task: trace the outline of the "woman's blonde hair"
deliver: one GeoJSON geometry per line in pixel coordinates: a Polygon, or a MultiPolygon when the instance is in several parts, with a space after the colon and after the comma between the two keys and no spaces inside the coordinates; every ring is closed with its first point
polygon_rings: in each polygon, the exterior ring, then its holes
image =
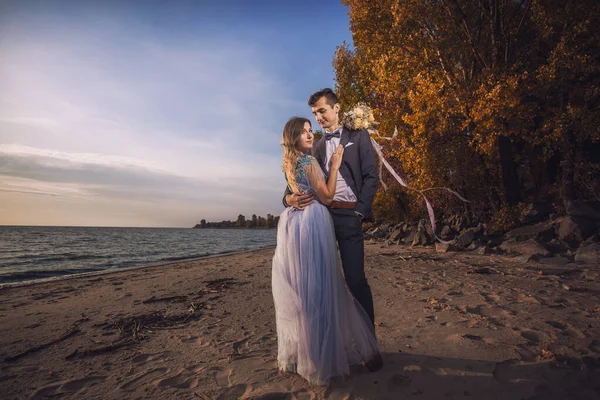
{"type": "Polygon", "coordinates": [[[283,130],[281,146],[283,147],[283,159],[282,168],[287,180],[288,184],[293,192],[298,192],[298,186],[295,177],[296,164],[303,153],[298,148],[298,141],[303,132],[305,123],[309,123],[311,125],[308,119],[301,117],[292,117],[287,122],[283,130]]]}

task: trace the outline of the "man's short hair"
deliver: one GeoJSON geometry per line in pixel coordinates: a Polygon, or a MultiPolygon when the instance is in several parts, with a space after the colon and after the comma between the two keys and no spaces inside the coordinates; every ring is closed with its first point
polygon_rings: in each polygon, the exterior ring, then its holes
{"type": "Polygon", "coordinates": [[[332,108],[335,104],[339,104],[339,100],[337,96],[331,88],[325,88],[318,91],[311,95],[308,101],[308,106],[313,107],[322,97],[326,97],[326,101],[332,108]]]}

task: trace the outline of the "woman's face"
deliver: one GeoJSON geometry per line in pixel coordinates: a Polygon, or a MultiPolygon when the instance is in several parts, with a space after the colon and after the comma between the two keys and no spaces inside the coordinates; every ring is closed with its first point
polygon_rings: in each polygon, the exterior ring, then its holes
{"type": "Polygon", "coordinates": [[[303,131],[298,141],[298,147],[300,151],[305,152],[311,149],[313,145],[314,134],[313,134],[310,123],[306,122],[305,122],[304,126],[303,131]]]}

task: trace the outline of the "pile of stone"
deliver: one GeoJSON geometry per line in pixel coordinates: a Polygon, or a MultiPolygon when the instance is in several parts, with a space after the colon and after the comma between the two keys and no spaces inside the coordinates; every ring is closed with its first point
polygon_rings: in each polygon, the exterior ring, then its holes
{"type": "Polygon", "coordinates": [[[518,256],[523,262],[533,260],[550,264],[561,265],[573,262],[600,265],[600,204],[575,201],[566,206],[566,215],[558,216],[548,204],[530,204],[523,212],[520,219],[522,225],[502,235],[492,235],[488,233],[486,224],[457,215],[442,219],[436,235],[441,239],[452,243],[441,243],[435,238],[429,221],[424,219],[416,222],[404,222],[397,224],[384,223],[365,231],[365,240],[381,241],[391,244],[418,246],[435,246],[436,251],[442,252],[455,251],[471,251],[481,254],[501,254],[518,256]]]}

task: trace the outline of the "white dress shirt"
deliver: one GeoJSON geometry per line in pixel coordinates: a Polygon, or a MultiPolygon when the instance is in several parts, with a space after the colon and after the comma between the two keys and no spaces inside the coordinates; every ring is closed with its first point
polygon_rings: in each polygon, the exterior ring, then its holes
{"type": "MultiPolygon", "coordinates": [[[[347,184],[340,171],[338,171],[336,187],[336,191],[333,199],[334,201],[351,202],[356,202],[357,198],[350,187],[347,184]]],[[[339,129],[330,133],[340,132],[340,138],[332,137],[330,140],[326,141],[326,161],[325,165],[328,173],[329,174],[331,166],[331,159],[334,152],[337,147],[340,143],[341,137],[343,134],[343,125],[339,129]]]]}

